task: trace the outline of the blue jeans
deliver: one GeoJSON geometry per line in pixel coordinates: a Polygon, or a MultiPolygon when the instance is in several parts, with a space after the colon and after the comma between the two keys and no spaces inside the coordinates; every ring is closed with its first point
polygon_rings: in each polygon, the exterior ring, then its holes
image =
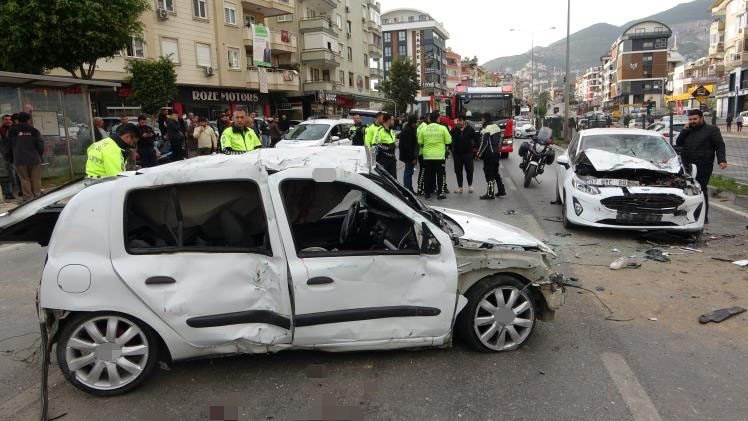
{"type": "Polygon", "coordinates": [[[405,166],[403,183],[405,188],[414,193],[414,190],[412,184],[415,167],[412,163],[406,163],[405,166]]]}
{"type": "Polygon", "coordinates": [[[6,198],[14,195],[14,188],[16,184],[16,178],[15,167],[7,161],[3,160],[5,172],[7,177],[7,182],[3,183],[2,188],[3,193],[6,198]]]}
{"type": "Polygon", "coordinates": [[[261,142],[264,148],[265,147],[269,147],[271,144],[271,139],[269,135],[261,135],[261,142]]]}

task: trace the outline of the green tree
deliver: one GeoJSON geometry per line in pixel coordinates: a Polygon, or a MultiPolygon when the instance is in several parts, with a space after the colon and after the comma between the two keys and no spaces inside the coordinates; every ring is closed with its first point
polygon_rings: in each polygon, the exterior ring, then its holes
{"type": "Polygon", "coordinates": [[[538,117],[542,119],[546,116],[548,111],[548,107],[551,97],[550,93],[546,91],[539,93],[535,108],[535,112],[538,117]]]}
{"type": "Polygon", "coordinates": [[[399,112],[404,112],[409,104],[413,104],[420,86],[415,65],[406,59],[396,58],[392,63],[387,79],[379,83],[379,89],[384,93],[385,97],[394,101],[399,112]]]}
{"type": "Polygon", "coordinates": [[[132,92],[132,99],[141,106],[144,113],[154,116],[158,113],[160,109],[175,98],[177,92],[176,81],[176,73],[174,64],[169,58],[161,57],[156,60],[152,59],[144,60],[134,60],[129,63],[127,69],[131,73],[130,81],[132,92]]]}
{"type": "Polygon", "coordinates": [[[0,69],[10,71],[41,73],[57,68],[62,68],[76,78],[91,79],[96,69],[95,65],[98,59],[110,57],[133,41],[132,36],[139,37],[143,28],[139,15],[150,9],[150,2],[146,0],[5,0],[0,3],[0,37],[3,41],[3,51],[0,55],[0,69]]]}

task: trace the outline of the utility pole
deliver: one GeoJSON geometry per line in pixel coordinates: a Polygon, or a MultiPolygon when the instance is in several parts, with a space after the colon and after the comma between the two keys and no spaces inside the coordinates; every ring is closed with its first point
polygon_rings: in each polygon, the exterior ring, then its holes
{"type": "Polygon", "coordinates": [[[569,91],[570,59],[570,4],[571,0],[567,0],[567,25],[566,48],[565,66],[564,87],[564,139],[568,140],[570,136],[569,125],[569,91]]]}

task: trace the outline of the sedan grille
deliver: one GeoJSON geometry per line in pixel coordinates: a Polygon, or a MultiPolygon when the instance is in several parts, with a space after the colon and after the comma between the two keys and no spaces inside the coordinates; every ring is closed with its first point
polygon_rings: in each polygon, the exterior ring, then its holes
{"type": "Polygon", "coordinates": [[[610,209],[629,214],[663,215],[676,213],[678,207],[682,205],[686,200],[676,195],[670,194],[630,194],[623,196],[618,196],[606,198],[601,200],[602,205],[610,209]]]}

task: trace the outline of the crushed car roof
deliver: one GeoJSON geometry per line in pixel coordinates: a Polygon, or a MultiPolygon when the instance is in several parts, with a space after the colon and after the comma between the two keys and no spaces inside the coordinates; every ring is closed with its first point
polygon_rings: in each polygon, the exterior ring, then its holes
{"type": "Polygon", "coordinates": [[[357,173],[370,173],[371,163],[365,148],[358,146],[332,146],[330,147],[310,147],[267,149],[263,149],[240,155],[215,155],[199,157],[155,167],[139,170],[138,173],[149,174],[154,174],[218,168],[246,167],[251,166],[263,168],[270,172],[278,172],[293,168],[311,167],[316,168],[336,168],[357,173]]]}

